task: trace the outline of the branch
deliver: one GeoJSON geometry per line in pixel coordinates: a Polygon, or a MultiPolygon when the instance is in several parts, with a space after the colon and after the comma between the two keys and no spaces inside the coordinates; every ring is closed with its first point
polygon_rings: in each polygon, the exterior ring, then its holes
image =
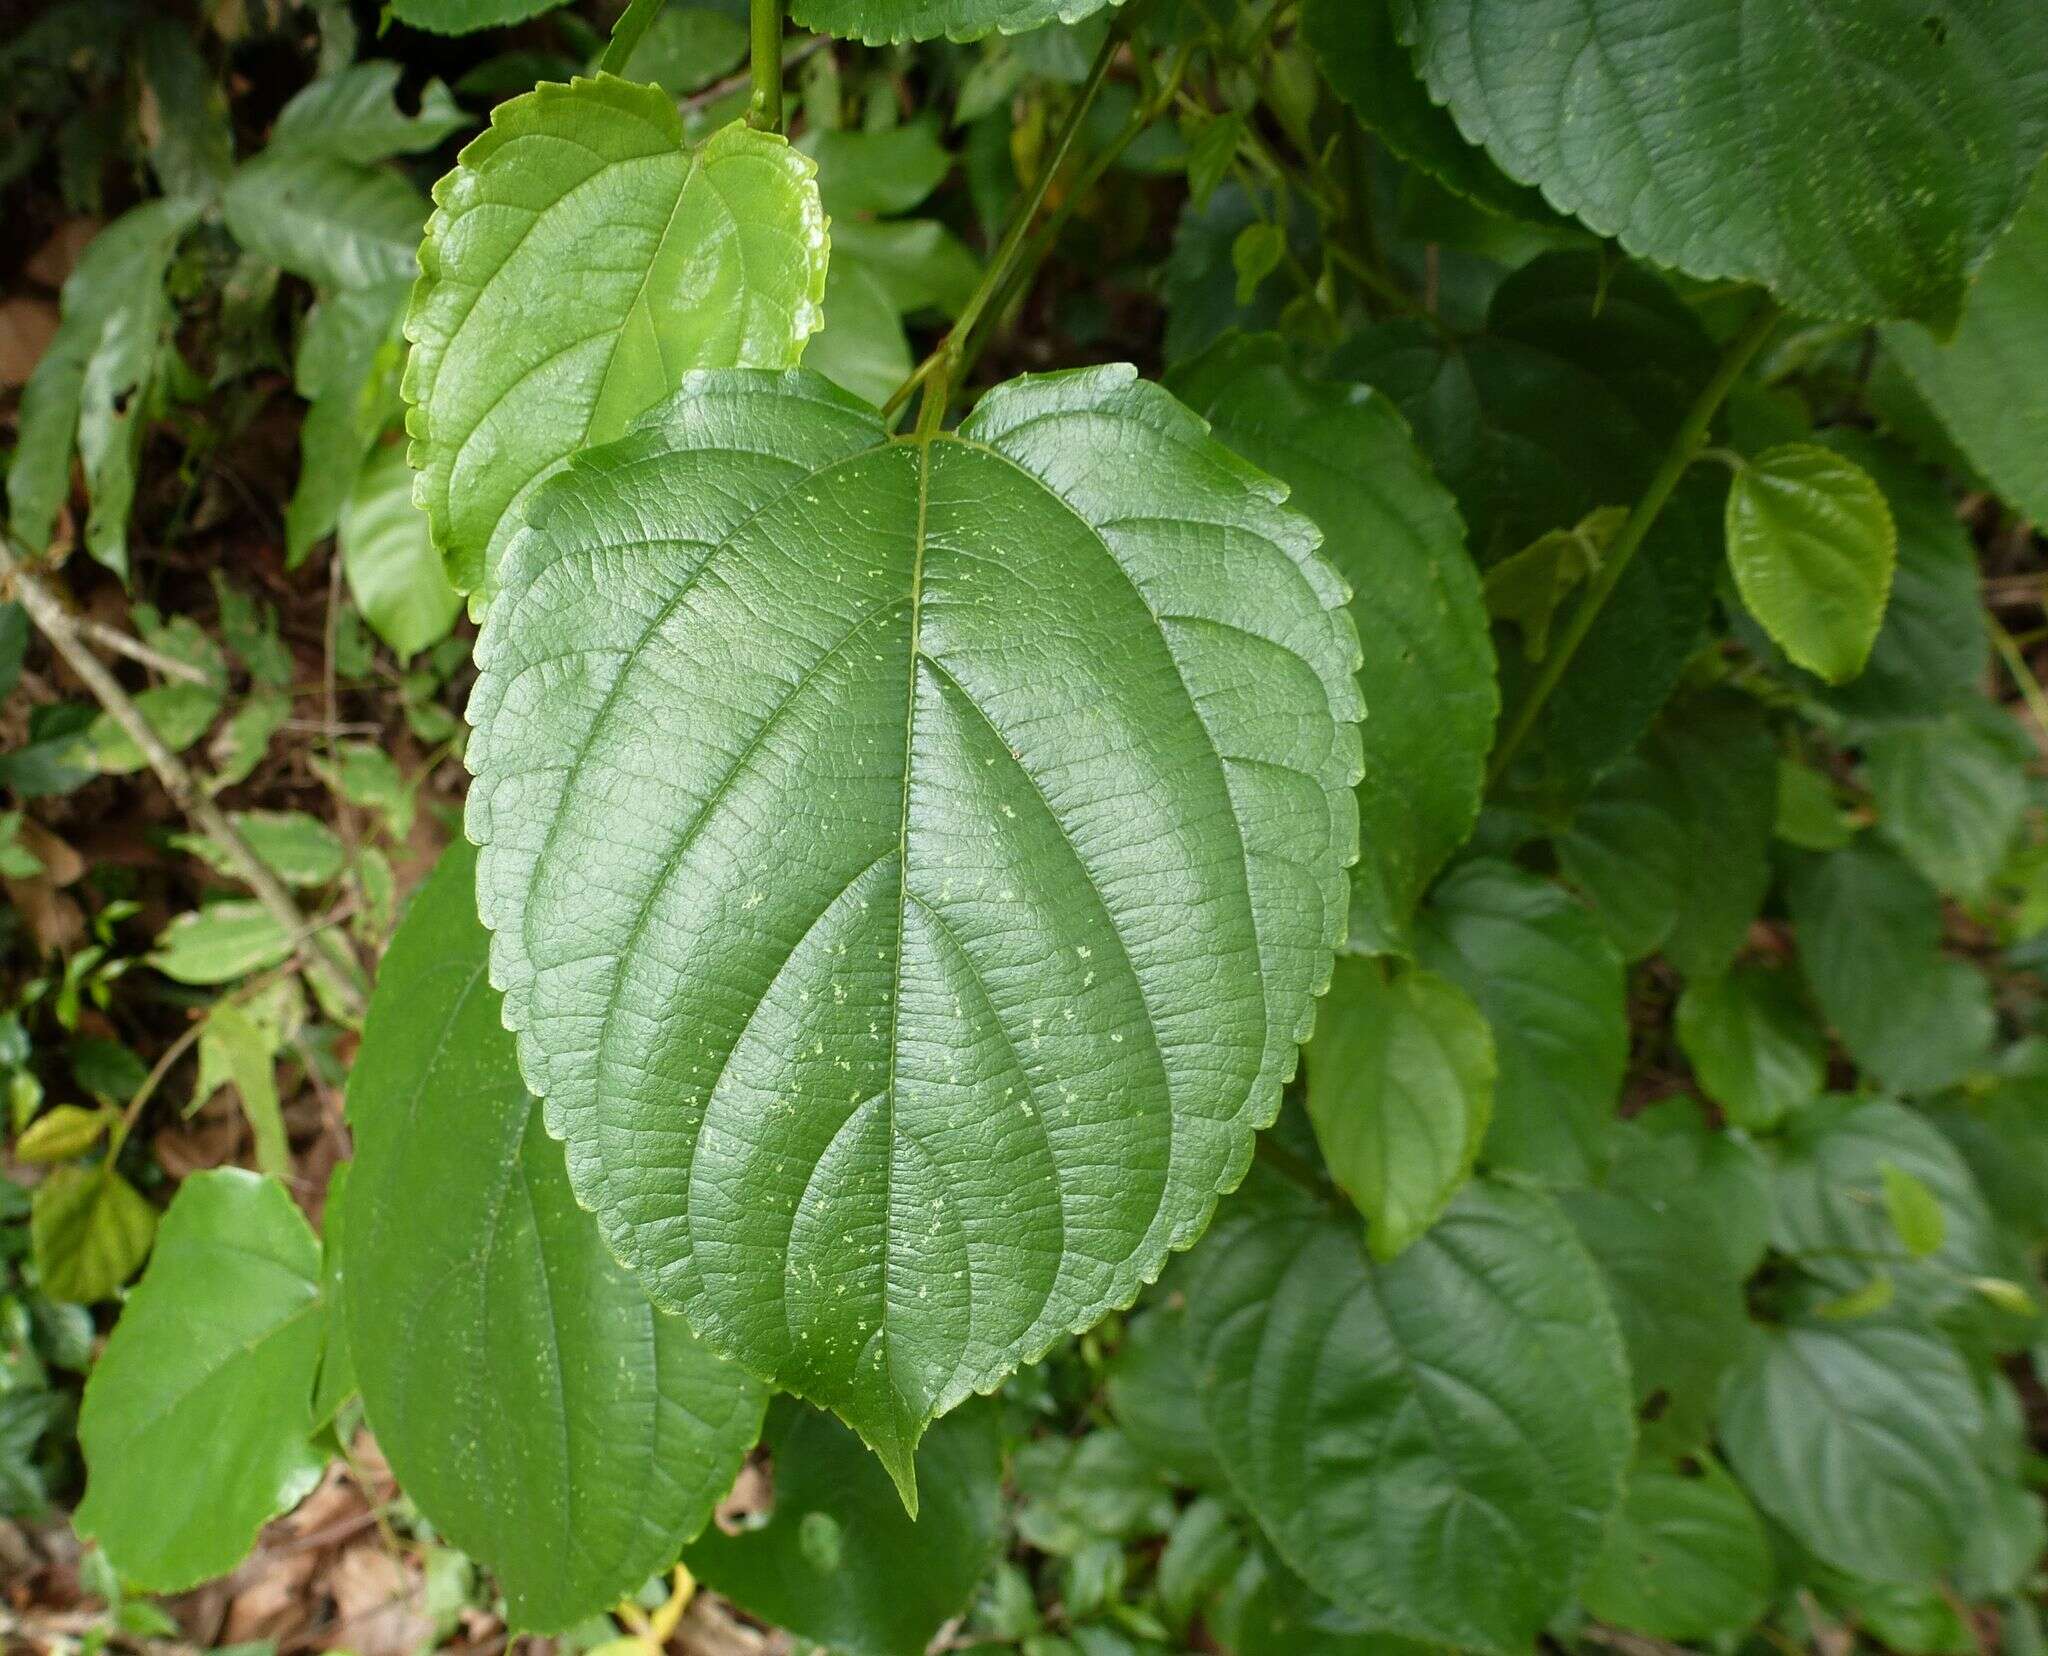
{"type": "Polygon", "coordinates": [[[1688,468],[1698,456],[1713,417],[1781,315],[1776,305],[1766,297],[1724,349],[1720,364],[1687,413],[1642,497],[1635,504],[1603,563],[1496,748],[1486,776],[1489,789],[1498,784],[1585,639],[1602,608],[1688,468]]]}
{"type": "MultiPolygon", "coordinates": [[[[289,939],[314,934],[314,928],[273,873],[265,866],[180,759],[167,748],[116,679],[84,644],[81,624],[10,539],[0,542],[0,586],[10,588],[39,630],[143,755],[173,801],[190,820],[229,851],[246,886],[289,939]]],[[[335,934],[318,931],[316,944],[340,973],[339,987],[351,1011],[359,1016],[367,1005],[366,981],[360,963],[335,934]]]]}

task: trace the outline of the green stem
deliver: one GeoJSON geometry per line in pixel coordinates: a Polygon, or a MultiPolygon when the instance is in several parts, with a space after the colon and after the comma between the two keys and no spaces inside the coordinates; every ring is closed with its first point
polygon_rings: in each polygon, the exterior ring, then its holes
{"type": "MultiPolygon", "coordinates": [[[[936,392],[943,398],[948,394],[966,342],[1009,277],[1053,182],[1064,165],[1089,110],[1107,78],[1109,68],[1130,27],[1131,14],[1127,11],[1103,42],[1084,85],[1032,187],[1013,212],[1002,239],[968,301],[941,344],[896,390],[881,407],[885,418],[901,408],[913,390],[922,385],[928,399],[936,392]]],[[[755,0],[757,12],[764,0],[755,0]]]]}
{"type": "Polygon", "coordinates": [[[1530,733],[1547,700],[1555,690],[1632,559],[1701,448],[1715,414],[1780,317],[1776,305],[1766,298],[1725,348],[1716,371],[1688,411],[1643,495],[1635,504],[1588,590],[1545,660],[1541,670],[1496,747],[1488,772],[1488,788],[1496,786],[1530,733]]]}
{"type": "Polygon", "coordinates": [[[783,59],[784,25],[782,0],[750,0],[750,66],[753,84],[753,95],[749,113],[750,123],[767,131],[781,133],[784,126],[783,87],[783,59]]]}
{"type": "Polygon", "coordinates": [[[601,72],[622,76],[637,47],[663,8],[666,0],[632,0],[615,25],[599,65],[601,72]]]}

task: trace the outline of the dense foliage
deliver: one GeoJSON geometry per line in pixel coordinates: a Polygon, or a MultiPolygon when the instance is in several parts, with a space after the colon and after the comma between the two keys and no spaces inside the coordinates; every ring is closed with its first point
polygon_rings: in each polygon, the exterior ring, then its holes
{"type": "Polygon", "coordinates": [[[506,1631],[652,1651],[701,1583],[798,1640],[839,1651],[1268,1652],[2039,1648],[2048,1365],[2048,698],[2033,675],[2048,619],[2035,520],[2048,509],[2048,20],[2025,0],[931,0],[394,0],[372,34],[340,0],[182,12],[68,0],[0,46],[0,178],[65,254],[60,309],[20,296],[0,647],[10,1159],[0,1192],[0,1512],[69,1506],[114,1638],[168,1630],[153,1603],[236,1569],[263,1530],[372,1441],[396,1480],[385,1544],[449,1560],[506,1631]],[[283,431],[296,452],[288,499],[250,509],[236,462],[283,431]],[[65,838],[148,793],[141,848],[90,864],[65,838]],[[210,1153],[178,1148],[181,1100],[228,1125],[210,1153]]]}

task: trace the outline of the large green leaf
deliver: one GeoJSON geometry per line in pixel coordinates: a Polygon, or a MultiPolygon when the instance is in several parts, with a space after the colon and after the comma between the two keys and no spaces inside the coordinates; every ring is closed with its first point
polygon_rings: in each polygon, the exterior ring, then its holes
{"type": "Polygon", "coordinates": [[[1597,1551],[1630,1455],[1629,1380],[1620,1336],[1596,1272],[1554,1204],[1525,1190],[1481,1182],[1467,1187],[1438,1225],[1389,1265],[1370,1262],[1355,1224],[1304,1197],[1247,1192],[1191,1259],[1189,1330],[1206,1413],[1232,1479],[1283,1555],[1310,1585],[1379,1628],[1478,1651],[1521,1652],[1562,1604],[1597,1551]]]}
{"type": "Polygon", "coordinates": [[[1945,344],[1920,325],[1900,324],[1884,329],[1884,343],[1969,458],[2016,509],[2037,523],[2048,522],[2048,170],[2040,172],[2012,226],[1996,245],[1971,290],[1953,337],[1945,344]]]}
{"type": "Polygon", "coordinates": [[[1418,923],[1418,954],[1424,965],[1462,987],[1492,1024],[1499,1076],[1482,1159],[1490,1167],[1515,1169],[1566,1184],[1582,1183],[1605,1165],[1628,1045],[1623,964],[1593,916],[1556,885],[1497,861],[1462,864],[1443,880],[1418,923]]]}
{"type": "Polygon", "coordinates": [[[1880,628],[1896,565],[1897,533],[1883,493],[1867,473],[1845,456],[1809,442],[1775,446],[1739,467],[1727,497],[1725,520],[1728,559],[1745,606],[1793,662],[1835,685],[1857,676],[1865,665],[1880,628]]]}
{"type": "Polygon", "coordinates": [[[88,1468],[88,1489],[75,1517],[80,1535],[96,1537],[123,1578],[155,1591],[179,1591],[232,1569],[249,1550],[261,1525],[302,1498],[318,1479],[325,1457],[310,1444],[313,1387],[324,1340],[320,1246],[281,1183],[237,1169],[220,1169],[188,1178],[164,1217],[151,1266],[130,1298],[87,1383],[78,1428],[88,1468]]]}
{"type": "Polygon", "coordinates": [[[1587,1609],[1601,1620],[1664,1640],[1699,1640],[1744,1631],[1765,1612],[1773,1575],[1771,1553],[1762,1524],[1739,1486],[1717,1462],[1701,1456],[1694,1470],[1653,1462],[1639,1463],[1630,1473],[1626,1498],[1582,1593],[1587,1609]]]}
{"type": "Polygon", "coordinates": [[[1858,1576],[1882,1581],[1925,1582],[1966,1555],[1986,1518],[1988,1484],[1977,1454],[1987,1426],[1982,1395],[1961,1355],[1942,1336],[1920,1328],[1862,1320],[1796,1325],[1766,1333],[1730,1380],[1721,1403],[1718,1432],[1737,1474],[1758,1503],[1818,1557],[1858,1576]]]}
{"type": "Polygon", "coordinates": [[[765,1391],[699,1343],[680,1320],[653,1310],[635,1280],[606,1253],[593,1221],[575,1205],[560,1147],[545,1134],[484,971],[489,938],[474,916],[474,850],[458,843],[419,892],[384,961],[348,1092],[357,1153],[349,1194],[346,1311],[359,1384],[379,1442],[409,1494],[442,1533],[493,1569],[519,1628],[554,1631],[608,1607],[669,1564],[727,1490],[760,1427],[765,1391]]]}
{"type": "Polygon", "coordinates": [[[1539,185],[1549,199],[1639,255],[1705,277],[1739,277],[1770,284],[1794,310],[1852,319],[1913,316],[1942,327],[1956,318],[1969,277],[2016,209],[2048,142],[2048,38],[2033,0],[1786,0],[1761,8],[1728,0],[1399,0],[1405,32],[1432,93],[1512,177],[1539,185]]]}
{"type": "Polygon", "coordinates": [[[468,822],[507,1015],[582,1199],[654,1295],[749,1370],[840,1412],[911,1489],[911,1450],[928,1420],[1135,1294],[1245,1171],[1254,1130],[1272,1119],[1342,931],[1356,834],[1356,636],[1311,526],[1168,395],[1122,367],[1022,380],[991,393],[957,435],[892,441],[872,410],[808,373],[705,373],[627,440],[584,455],[534,503],[479,642],[468,822]]]}
{"type": "Polygon", "coordinates": [[[1307,1106],[1330,1173],[1368,1219],[1368,1241],[1375,1258],[1392,1259],[1434,1221],[1472,1170],[1490,1118],[1496,1071],[1493,1041],[1485,1020],[1461,988],[1431,972],[1403,971],[1390,979],[1378,963],[1345,958],[1337,964],[1324,1023],[1307,1054],[1307,1106]]]}
{"type": "Polygon", "coordinates": [[[1054,22],[1077,22],[1123,0],[792,0],[790,15],[803,27],[876,44],[943,37],[956,41],[971,41],[995,32],[1016,34],[1054,22]]]}
{"type": "Polygon", "coordinates": [[[961,1612],[998,1549],[1001,1537],[1001,1453],[993,1408],[978,1402],[937,1425],[922,1449],[928,1471],[925,1510],[915,1521],[906,1514],[887,1476],[851,1433],[827,1416],[785,1401],[773,1412],[764,1441],[773,1456],[774,1508],[764,1526],[733,1536],[713,1528],[688,1550],[687,1562],[693,1574],[756,1616],[814,1642],[858,1656],[895,1656],[924,1649],[945,1621],[961,1612]]]}
{"type": "Polygon", "coordinates": [[[1360,684],[1371,715],[1361,728],[1366,770],[1359,789],[1363,855],[1353,874],[1352,948],[1376,950],[1403,948],[1414,904],[1447,857],[1466,838],[1477,814],[1498,700],[1492,647],[1476,569],[1466,553],[1456,505],[1430,472],[1391,402],[1361,386],[1314,383],[1289,370],[1278,339],[1232,337],[1176,373],[1168,382],[1238,454],[1290,485],[1289,501],[1322,529],[1324,554],[1353,589],[1351,612],[1365,648],[1360,684]]]}
{"type": "Polygon", "coordinates": [[[403,382],[420,497],[458,590],[488,592],[527,493],[575,451],[615,439],[698,368],[793,366],[821,320],[827,257],[826,225],[808,160],[777,137],[734,124],[689,147],[673,100],[657,88],[603,76],[541,87],[495,107],[490,128],[463,148],[457,167],[439,182],[405,332],[414,345],[403,382]]]}
{"type": "Polygon", "coordinates": [[[10,533],[32,551],[47,547],[59,511],[69,495],[73,449],[81,450],[92,508],[86,544],[95,557],[126,574],[125,525],[133,493],[136,462],[164,331],[172,319],[163,279],[174,251],[203,210],[201,201],[175,198],[149,202],[120,217],[90,243],[63,287],[61,323],[23,390],[17,424],[18,438],[7,474],[10,533]]]}
{"type": "Polygon", "coordinates": [[[1839,852],[1801,858],[1791,870],[1787,893],[1797,929],[1802,969],[1822,1009],[1854,1057],[1882,1083],[1906,1093],[1930,1092],[1955,1083],[1984,1061],[1996,1026],[1986,980],[1969,965],[1942,955],[1942,911],[1937,893],[1893,852],[1861,841],[1839,852]]]}

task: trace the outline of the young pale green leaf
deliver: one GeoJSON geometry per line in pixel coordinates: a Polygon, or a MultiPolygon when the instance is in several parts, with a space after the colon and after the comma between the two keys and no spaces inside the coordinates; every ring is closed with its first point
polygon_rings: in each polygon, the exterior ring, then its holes
{"type": "Polygon", "coordinates": [[[1018,34],[1054,22],[1075,23],[1124,0],[792,0],[789,13],[800,26],[874,45],[943,37],[958,42],[972,41],[993,33],[1018,34]]]}
{"type": "Polygon", "coordinates": [[[1689,980],[1678,1001],[1675,1018],[1676,1036],[1705,1094],[1719,1104],[1732,1123],[1754,1131],[1767,1131],[1818,1096],[1825,1078],[1826,1043],[1788,973],[1755,966],[1737,966],[1721,976],[1689,980]]]}
{"type": "Polygon", "coordinates": [[[1591,914],[1559,887],[1501,862],[1484,861],[1461,865],[1442,881],[1418,923],[1418,955],[1424,966],[1457,984],[1473,999],[1492,1027],[1499,1066],[1493,1113],[1481,1158],[1487,1166],[1522,1171],[1565,1184],[1584,1182],[1605,1166],[1628,1044],[1623,963],[1591,914]]]}
{"type": "Polygon", "coordinates": [[[40,1115],[19,1131],[10,1150],[17,1160],[34,1164],[65,1162],[82,1155],[100,1140],[117,1116],[107,1108],[90,1109],[76,1104],[60,1104],[40,1115]]]}
{"type": "Polygon", "coordinates": [[[1954,323],[1970,276],[2018,207],[2048,143],[2048,40],[2032,0],[1791,0],[1755,11],[1743,0],[1398,0],[1397,13],[1431,93],[1511,177],[1538,185],[1549,199],[1636,254],[1705,278],[1736,277],[1768,283],[1792,309],[1855,320],[1909,315],[1940,327],[1954,323]]]}
{"type": "Polygon", "coordinates": [[[1939,1310],[1966,1297],[1969,1278],[2001,1274],[1992,1216],[1963,1157],[1927,1118],[1894,1103],[1831,1100],[1793,1120],[1773,1180],[1772,1244],[1812,1278],[1841,1294],[1856,1289],[1881,1265],[1889,1269],[1899,1304],[1910,1310],[1939,1310]]]}
{"type": "Polygon", "coordinates": [[[1388,0],[1304,0],[1301,28],[1327,80],[1364,123],[1403,161],[1428,173],[1453,193],[1495,213],[1544,224],[1556,216],[1537,191],[1507,178],[1487,155],[1463,138],[1451,117],[1416,79],[1409,53],[1396,34],[1388,0]]]}
{"type": "Polygon", "coordinates": [[[6,475],[10,530],[31,551],[45,548],[69,492],[73,448],[82,453],[92,509],[86,540],[88,551],[121,574],[126,572],[125,525],[133,493],[135,465],[164,331],[172,316],[164,290],[165,273],[178,244],[199,217],[203,204],[195,199],[169,198],[145,203],[119,218],[91,242],[63,287],[61,322],[21,395],[17,443],[6,475]]]}
{"type": "Polygon", "coordinates": [[[1984,898],[2019,834],[2033,790],[2030,769],[2037,756],[2035,746],[2014,718],[1979,695],[1959,702],[1939,718],[1890,725],[1872,732],[1864,742],[1866,777],[1878,815],[1878,830],[1936,887],[1975,904],[1984,898]]]}
{"type": "Polygon", "coordinates": [[[1972,462],[2015,509],[2035,522],[2048,522],[2048,171],[2038,174],[2023,206],[1973,284],[1953,336],[1945,343],[1923,327],[1902,323],[1883,330],[1884,344],[1972,462]]]}
{"type": "Polygon", "coordinates": [[[1345,958],[1338,963],[1322,1028],[1307,1053],[1307,1107],[1331,1175],[1365,1214],[1373,1257],[1390,1260],[1429,1228],[1470,1173],[1491,1116],[1496,1070],[1492,1035],[1478,1010],[1460,987],[1428,971],[1402,971],[1390,981],[1378,963],[1345,958]]]}
{"type": "Polygon", "coordinates": [[[924,1649],[946,1620],[960,1613],[997,1552],[1002,1534],[1001,1451],[993,1408],[979,1401],[936,1425],[920,1453],[927,1473],[925,1510],[915,1521],[906,1514],[888,1478],[855,1436],[829,1417],[786,1401],[773,1412],[764,1440],[772,1456],[775,1508],[766,1526],[734,1536],[710,1529],[686,1553],[692,1574],[753,1614],[804,1639],[858,1656],[893,1656],[924,1649]]]}
{"type": "MultiPolygon", "coordinates": [[[[318,818],[303,812],[245,811],[229,813],[230,821],[264,865],[290,886],[321,886],[338,877],[346,860],[346,849],[339,835],[318,818]]],[[[219,841],[201,833],[172,836],[177,849],[198,857],[227,878],[240,878],[240,864],[219,841]]]]}
{"type": "Polygon", "coordinates": [[[1982,1532],[1991,1495],[1977,1449],[1987,1427],[1982,1395],[1961,1354],[1941,1334],[1922,1328],[1872,1320],[1799,1324],[1763,1333],[1724,1389],[1718,1433],[1736,1473],[1757,1503],[1818,1557],[1864,1579],[1922,1583],[1961,1560],[1982,1532]]]}
{"type": "Polygon", "coordinates": [[[1770,1548],[1761,1522],[1739,1485],[1718,1462],[1701,1455],[1692,1469],[1659,1463],[1639,1463],[1630,1472],[1625,1500],[1581,1593],[1587,1609],[1602,1621],[1659,1639],[1696,1641],[1743,1632],[1765,1613],[1774,1573],[1770,1548]]]}
{"type": "Polygon", "coordinates": [[[912,1448],[927,1421],[1135,1294],[1244,1172],[1254,1130],[1272,1119],[1343,928],[1357,834],[1357,639],[1312,527],[1170,396],[1124,367],[1021,380],[991,393],[957,435],[892,441],[873,412],[812,374],[702,373],[630,438],[583,456],[534,503],[478,645],[468,829],[483,847],[477,888],[511,1025],[582,1199],[655,1297],[749,1370],[836,1410],[880,1451],[908,1495],[912,1448]]]}
{"type": "Polygon", "coordinates": [[[680,1320],[655,1311],[573,1199],[560,1147],[545,1134],[484,971],[489,939],[474,915],[474,849],[458,843],[419,892],[384,961],[349,1087],[348,1111],[358,1150],[349,1190],[346,1315],[357,1378],[380,1446],[435,1527],[494,1571],[518,1628],[553,1631],[605,1609],[671,1563],[729,1486],[760,1428],[765,1391],[699,1343],[680,1320]]]}
{"type": "Polygon", "coordinates": [[[530,491],[577,450],[611,441],[698,368],[793,366],[820,321],[827,266],[826,224],[807,159],[779,138],[736,123],[689,147],[673,101],[657,88],[605,76],[547,85],[496,106],[490,128],[463,149],[456,168],[439,182],[405,331],[414,346],[403,378],[419,496],[458,591],[492,591],[495,567],[530,491]]]}
{"type": "Polygon", "coordinates": [[[1203,1406],[1233,1482],[1285,1559],[1312,1586],[1379,1629],[1476,1651],[1524,1651],[1593,1560],[1620,1494],[1632,1443],[1627,1360],[1597,1273],[1554,1204],[1526,1190],[1480,1182],[1467,1187],[1430,1232],[1389,1265],[1370,1261],[1355,1224],[1302,1196],[1248,1191],[1190,1260],[1189,1338],[1201,1375],[1203,1406]]]}
{"type": "Polygon", "coordinates": [[[367,624],[403,661],[447,636],[462,604],[432,543],[427,516],[413,503],[412,475],[402,446],[388,445],[372,452],[339,514],[337,541],[350,591],[367,624]]]}
{"type": "Polygon", "coordinates": [[[1786,889],[1798,936],[1801,968],[1821,1008],[1853,1056],[1883,1084],[1909,1094],[1935,1091],[1955,1083],[1985,1061],[1996,1027],[1988,986],[1980,972],[1941,953],[1942,917],[1938,894],[1898,856],[1865,840],[1838,852],[1801,858],[1791,870],[1786,889]]]}
{"type": "Polygon", "coordinates": [[[158,1211],[108,1163],[57,1168],[35,1188],[30,1213],[30,1240],[42,1290],[55,1299],[89,1304],[113,1297],[148,1255],[157,1226],[158,1211]]]}
{"type": "Polygon", "coordinates": [[[1793,443],[1768,450],[1738,470],[1726,498],[1725,529],[1729,562],[1744,604],[1791,660],[1835,685],[1857,676],[1866,663],[1882,622],[1897,556],[1897,532],[1881,489],[1854,461],[1816,444],[1793,443]]]}
{"type": "Polygon", "coordinates": [[[279,964],[289,957],[295,945],[270,912],[254,899],[223,899],[196,911],[177,916],[158,936],[155,949],[147,958],[151,967],[178,982],[199,985],[223,984],[279,964]]]}
{"type": "Polygon", "coordinates": [[[189,1177],[166,1213],[151,1266],[129,1301],[87,1383],[78,1427],[89,1479],[75,1522],[81,1536],[96,1537],[123,1578],[158,1592],[179,1591],[232,1569],[247,1552],[264,1522],[294,1505],[316,1484],[326,1457],[312,1446],[310,1402],[323,1343],[320,1246],[282,1184],[238,1169],[219,1169],[189,1177]]]}
{"type": "Polygon", "coordinates": [[[1365,648],[1359,683],[1372,716],[1362,725],[1366,772],[1358,790],[1363,854],[1354,872],[1350,947],[1375,951],[1404,949],[1413,905],[1476,820],[1498,701],[1488,624],[1455,504],[1431,474],[1391,401],[1360,386],[1312,382],[1291,370],[1277,339],[1232,337],[1175,373],[1168,382],[1238,454],[1289,484],[1289,501],[1323,530],[1322,551],[1352,588],[1351,614],[1365,648]]]}

